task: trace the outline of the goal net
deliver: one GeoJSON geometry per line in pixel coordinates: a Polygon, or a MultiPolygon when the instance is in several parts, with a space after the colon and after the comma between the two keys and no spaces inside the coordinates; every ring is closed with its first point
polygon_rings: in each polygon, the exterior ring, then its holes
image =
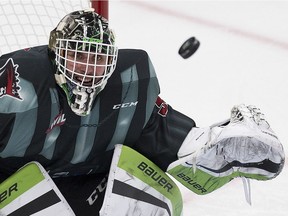
{"type": "Polygon", "coordinates": [[[85,9],[91,7],[90,0],[0,0],[0,56],[6,53],[19,49],[46,44],[48,44],[50,31],[54,29],[59,22],[66,14],[76,10],[85,9]]]}

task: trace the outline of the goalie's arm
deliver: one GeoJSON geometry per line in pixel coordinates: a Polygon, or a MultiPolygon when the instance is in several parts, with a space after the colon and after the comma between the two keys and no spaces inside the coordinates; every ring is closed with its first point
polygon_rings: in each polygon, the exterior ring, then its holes
{"type": "Polygon", "coordinates": [[[284,153],[282,145],[264,118],[257,108],[249,107],[242,105],[236,106],[232,109],[231,118],[221,123],[205,128],[197,128],[193,120],[173,109],[162,100],[163,105],[157,104],[149,121],[144,129],[140,138],[133,147],[137,151],[144,155],[156,164],[163,170],[166,171],[191,190],[198,194],[205,194],[215,190],[238,176],[261,180],[265,180],[270,179],[278,175],[282,169],[284,162],[284,153]]]}
{"type": "MultiPolygon", "coordinates": [[[[192,119],[177,111],[167,104],[159,97],[156,102],[153,112],[148,122],[142,132],[141,136],[136,143],[130,144],[134,149],[148,158],[156,164],[163,170],[166,171],[167,167],[174,161],[178,159],[177,153],[187,135],[193,126],[195,128],[195,123],[192,119]]],[[[124,143],[127,145],[127,142],[124,143]]]]}

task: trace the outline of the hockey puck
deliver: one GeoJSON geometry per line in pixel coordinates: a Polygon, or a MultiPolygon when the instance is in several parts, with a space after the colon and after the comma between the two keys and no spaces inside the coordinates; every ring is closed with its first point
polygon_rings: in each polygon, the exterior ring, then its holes
{"type": "Polygon", "coordinates": [[[180,47],[178,52],[181,57],[185,59],[189,58],[191,56],[196,52],[200,45],[200,42],[194,37],[192,37],[188,39],[180,46],[182,47],[180,47]]]}

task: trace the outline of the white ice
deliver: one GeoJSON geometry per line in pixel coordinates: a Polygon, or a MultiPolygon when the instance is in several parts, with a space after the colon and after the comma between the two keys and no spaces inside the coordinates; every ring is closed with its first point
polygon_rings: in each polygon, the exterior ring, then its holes
{"type": "MultiPolygon", "coordinates": [[[[255,105],[261,108],[272,127],[283,143],[286,154],[288,147],[288,49],[288,2],[282,1],[185,1],[178,0],[170,1],[121,1],[111,0],[110,4],[109,19],[116,32],[119,48],[140,48],[148,51],[154,64],[160,81],[162,98],[176,109],[193,118],[199,126],[206,126],[227,118],[233,105],[242,103],[255,105]],[[198,38],[201,43],[199,50],[187,60],[182,59],[178,54],[178,49],[182,43],[191,36],[198,38]]],[[[199,196],[181,187],[184,201],[184,216],[288,216],[288,169],[286,164],[282,173],[275,180],[264,182],[252,181],[252,207],[246,203],[241,179],[237,179],[214,192],[204,196],[199,196]]]]}
{"type": "MultiPolygon", "coordinates": [[[[110,0],[109,19],[116,32],[119,48],[139,48],[148,51],[157,72],[160,81],[162,98],[176,109],[184,113],[194,119],[198,126],[205,126],[228,118],[233,105],[242,103],[255,105],[261,108],[272,127],[283,143],[286,155],[288,151],[288,60],[288,2],[276,0],[264,1],[257,0],[251,1],[246,0],[238,1],[234,0],[218,1],[196,0],[152,1],[136,1],[110,0]],[[201,43],[199,50],[187,60],[182,59],[178,54],[178,49],[183,42],[191,36],[198,38],[201,43]]],[[[287,216],[288,212],[288,169],[286,164],[281,174],[275,180],[264,182],[252,181],[252,207],[246,203],[241,180],[237,179],[214,192],[204,196],[197,195],[182,187],[184,204],[184,216],[287,216]]],[[[52,30],[59,20],[67,12],[61,11],[61,17],[55,19],[53,24],[45,21],[45,26],[52,30]]],[[[49,38],[43,37],[39,44],[46,44],[49,38]]],[[[1,47],[9,42],[0,39],[1,47]]],[[[0,21],[2,27],[6,22],[3,16],[0,21]]],[[[48,7],[49,13],[55,12],[48,7]]],[[[15,39],[11,36],[11,44],[15,39]]]]}

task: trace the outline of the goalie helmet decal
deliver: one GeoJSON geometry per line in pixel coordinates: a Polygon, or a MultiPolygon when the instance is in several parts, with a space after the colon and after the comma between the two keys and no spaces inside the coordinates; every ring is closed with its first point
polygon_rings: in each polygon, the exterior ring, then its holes
{"type": "MultiPolygon", "coordinates": [[[[114,33],[109,29],[108,25],[108,21],[103,17],[92,11],[94,10],[82,10],[80,11],[76,11],[69,14],[62,19],[56,28],[52,31],[50,35],[49,48],[55,51],[55,44],[57,43],[57,39],[68,39],[86,42],[92,42],[108,44],[113,45],[115,41],[114,33]]],[[[68,45],[74,45],[71,43],[68,45]]]]}

